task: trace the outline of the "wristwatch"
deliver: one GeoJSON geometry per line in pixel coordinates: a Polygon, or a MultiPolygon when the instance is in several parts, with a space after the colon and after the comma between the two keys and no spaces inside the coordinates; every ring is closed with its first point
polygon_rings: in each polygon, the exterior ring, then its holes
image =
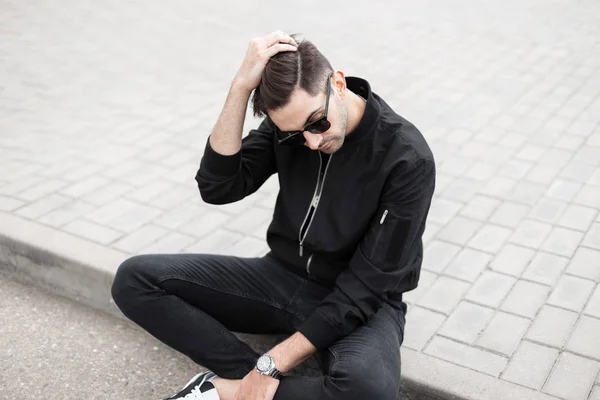
{"type": "Polygon", "coordinates": [[[269,354],[265,353],[257,360],[256,364],[256,368],[259,373],[263,375],[267,375],[272,377],[276,379],[281,379],[282,376],[284,376],[283,373],[276,368],[273,358],[269,354]]]}

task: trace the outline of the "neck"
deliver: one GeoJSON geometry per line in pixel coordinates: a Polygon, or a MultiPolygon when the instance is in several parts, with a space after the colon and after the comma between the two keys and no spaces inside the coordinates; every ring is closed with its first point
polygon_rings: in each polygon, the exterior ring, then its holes
{"type": "Polygon", "coordinates": [[[351,134],[356,128],[359,124],[363,116],[365,109],[366,105],[366,101],[361,97],[357,95],[352,91],[348,90],[348,95],[346,99],[346,103],[348,115],[347,135],[351,134]]]}

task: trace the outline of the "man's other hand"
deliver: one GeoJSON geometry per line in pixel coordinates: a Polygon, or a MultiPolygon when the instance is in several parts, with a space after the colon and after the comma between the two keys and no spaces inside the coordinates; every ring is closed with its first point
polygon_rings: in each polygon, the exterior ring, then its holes
{"type": "Polygon", "coordinates": [[[259,84],[264,70],[270,58],[277,53],[284,51],[296,51],[298,46],[292,37],[280,31],[276,31],[260,38],[256,38],[251,40],[246,54],[241,66],[236,75],[233,83],[250,92],[256,88],[259,84]]]}

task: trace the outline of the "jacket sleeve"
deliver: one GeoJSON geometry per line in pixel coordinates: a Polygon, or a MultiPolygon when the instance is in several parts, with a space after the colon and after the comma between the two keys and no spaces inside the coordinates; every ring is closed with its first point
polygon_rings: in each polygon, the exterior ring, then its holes
{"type": "Polygon", "coordinates": [[[247,136],[242,139],[241,151],[233,155],[223,155],[216,152],[210,145],[210,141],[208,140],[195,178],[202,198],[205,202],[213,204],[225,204],[234,202],[242,199],[258,190],[265,181],[273,174],[277,172],[274,150],[274,125],[268,117],[263,120],[258,128],[251,130],[247,136]]]}
{"type": "Polygon", "coordinates": [[[325,348],[338,339],[347,335],[364,323],[381,307],[388,292],[402,291],[417,282],[406,282],[415,278],[414,269],[421,267],[418,255],[422,248],[422,236],[435,185],[435,166],[433,160],[421,159],[411,166],[403,168],[391,173],[380,198],[379,206],[349,263],[349,267],[337,276],[332,292],[325,298],[300,326],[298,330],[318,349],[325,348]]]}

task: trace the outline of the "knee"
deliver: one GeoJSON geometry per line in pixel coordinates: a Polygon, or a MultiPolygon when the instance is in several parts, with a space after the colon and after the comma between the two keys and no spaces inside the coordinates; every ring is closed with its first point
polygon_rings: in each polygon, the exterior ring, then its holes
{"type": "Polygon", "coordinates": [[[345,373],[339,370],[333,378],[335,386],[339,389],[340,399],[349,400],[362,400],[366,399],[391,400],[397,399],[400,387],[400,371],[395,368],[387,368],[380,361],[376,360],[369,361],[366,359],[361,362],[355,362],[349,367],[345,373]]]}
{"type": "Polygon", "coordinates": [[[142,281],[141,277],[147,265],[147,256],[143,255],[138,255],[129,258],[122,262],[117,269],[111,288],[111,295],[116,304],[121,308],[130,302],[131,298],[141,287],[140,282],[142,281]]]}

